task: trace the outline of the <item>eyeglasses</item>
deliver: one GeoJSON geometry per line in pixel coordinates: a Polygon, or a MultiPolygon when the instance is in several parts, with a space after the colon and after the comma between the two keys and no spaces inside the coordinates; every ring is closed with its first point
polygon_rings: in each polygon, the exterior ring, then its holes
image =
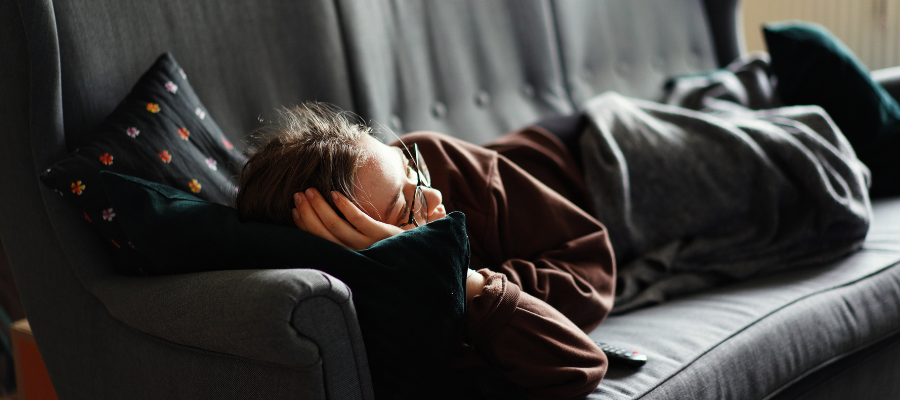
{"type": "Polygon", "coordinates": [[[400,225],[401,228],[411,224],[418,228],[422,224],[427,223],[428,209],[427,201],[424,195],[423,188],[430,188],[431,184],[429,171],[419,150],[416,143],[412,146],[414,157],[410,157],[409,148],[405,148],[404,152],[410,161],[410,167],[413,168],[417,176],[417,185],[410,209],[409,220],[404,224],[400,225]]]}

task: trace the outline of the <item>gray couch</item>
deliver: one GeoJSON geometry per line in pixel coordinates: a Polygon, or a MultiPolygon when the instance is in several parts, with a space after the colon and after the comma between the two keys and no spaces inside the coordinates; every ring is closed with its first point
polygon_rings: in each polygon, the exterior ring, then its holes
{"type": "MultiPolygon", "coordinates": [[[[652,100],[666,77],[720,67],[740,54],[738,0],[619,1],[533,0],[461,1],[389,0],[70,0],[0,0],[0,238],[7,250],[31,325],[58,394],[64,399],[211,398],[371,399],[374,395],[349,289],[338,280],[313,270],[267,270],[265,264],[249,265],[247,270],[146,278],[116,276],[101,242],[66,204],[38,181],[37,175],[87,138],[161,52],[171,51],[187,72],[196,91],[227,135],[236,143],[258,124],[257,117],[281,105],[314,99],[333,103],[396,131],[438,130],[479,144],[546,116],[574,112],[588,98],[608,90],[652,100]]],[[[644,351],[651,359],[641,370],[612,368],[591,399],[900,398],[900,198],[875,202],[873,228],[862,251],[829,265],[743,282],[608,319],[590,335],[596,339],[644,351]]],[[[900,92],[896,71],[879,72],[896,98],[900,92]]]]}

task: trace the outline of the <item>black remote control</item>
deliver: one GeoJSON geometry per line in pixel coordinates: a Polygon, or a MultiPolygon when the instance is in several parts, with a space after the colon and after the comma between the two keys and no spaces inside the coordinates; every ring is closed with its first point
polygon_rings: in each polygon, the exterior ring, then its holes
{"type": "Polygon", "coordinates": [[[600,342],[595,342],[606,355],[609,361],[610,365],[621,365],[631,367],[640,367],[646,363],[647,357],[637,351],[631,351],[600,342]]]}

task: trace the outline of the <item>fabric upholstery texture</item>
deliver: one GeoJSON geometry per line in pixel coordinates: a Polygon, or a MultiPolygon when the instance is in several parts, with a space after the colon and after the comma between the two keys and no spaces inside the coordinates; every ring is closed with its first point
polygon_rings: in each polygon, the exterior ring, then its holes
{"type": "Polygon", "coordinates": [[[271,114],[276,107],[306,99],[314,99],[335,104],[345,109],[353,109],[345,54],[339,25],[340,17],[333,1],[286,2],[275,0],[255,1],[251,3],[210,0],[188,2],[170,1],[155,2],[106,0],[57,2],[51,6],[55,19],[59,50],[48,54],[58,55],[66,64],[61,70],[61,107],[66,110],[65,139],[71,149],[78,147],[125,96],[131,86],[159,54],[170,51],[190,75],[191,82],[229,139],[238,147],[246,134],[258,126],[258,117],[271,114]]]}
{"type": "MultiPolygon", "coordinates": [[[[599,388],[589,399],[764,398],[775,393],[819,367],[837,362],[852,353],[898,333],[896,322],[900,316],[900,199],[874,203],[873,226],[862,250],[846,258],[830,264],[761,278],[674,300],[662,307],[653,307],[609,318],[589,335],[596,340],[642,351],[650,359],[640,370],[610,369],[599,388]]],[[[889,388],[877,386],[866,388],[842,379],[863,394],[867,390],[872,394],[890,392],[889,388]]],[[[878,364],[865,367],[877,371],[878,364]]]]}
{"type": "MultiPolygon", "coordinates": [[[[274,397],[289,398],[308,395],[312,398],[338,398],[349,399],[372,398],[371,386],[362,338],[350,292],[344,283],[319,271],[302,269],[263,270],[264,265],[255,264],[246,266],[253,269],[152,277],[108,276],[96,281],[94,293],[112,315],[134,335],[141,335],[178,348],[217,356],[222,368],[242,368],[229,365],[267,365],[277,370],[287,370],[289,375],[308,387],[294,394],[287,389],[274,397]],[[323,375],[331,379],[323,382],[323,375]]],[[[208,382],[184,382],[196,385],[192,390],[200,396],[217,397],[205,391],[219,390],[215,379],[207,377],[208,382]]],[[[220,395],[233,390],[235,397],[264,398],[265,391],[255,394],[223,387],[220,395]]],[[[168,353],[159,349],[152,349],[161,363],[169,358],[168,353]]],[[[204,361],[196,361],[192,370],[181,373],[196,376],[204,361]]],[[[109,398],[141,398],[142,393],[128,396],[114,396],[109,398]]],[[[192,398],[174,394],[171,398],[192,398]]]]}
{"type": "MultiPolygon", "coordinates": [[[[398,134],[418,130],[433,130],[481,144],[548,115],[573,113],[585,100],[605,91],[616,90],[625,95],[646,98],[658,96],[662,81],[668,76],[715,68],[718,64],[703,0],[660,3],[649,1],[583,1],[509,0],[494,2],[363,1],[343,0],[338,2],[344,29],[357,113],[398,134]],[[685,34],[671,35],[676,30],[685,34]]],[[[734,2],[717,2],[712,13],[734,14],[734,2]]],[[[723,52],[729,49],[728,40],[721,40],[723,52]]]]}
{"type": "Polygon", "coordinates": [[[704,0],[706,15],[711,32],[718,66],[725,66],[742,55],[746,51],[742,37],[743,31],[740,25],[742,21],[741,9],[742,3],[737,1],[704,0]]]}
{"type": "Polygon", "coordinates": [[[856,352],[850,356],[839,359],[809,374],[771,398],[775,400],[797,399],[804,400],[833,400],[853,398],[891,399],[900,397],[900,388],[884,381],[883,376],[895,377],[900,375],[900,335],[894,335],[876,344],[856,352]]]}
{"type": "Polygon", "coordinates": [[[573,103],[579,107],[590,98],[607,91],[615,91],[626,96],[654,100],[659,96],[663,81],[668,77],[712,69],[718,66],[709,25],[705,21],[703,0],[688,0],[675,2],[574,0],[553,2],[555,22],[558,33],[561,61],[568,91],[573,103]]]}
{"type": "MultiPolygon", "coordinates": [[[[567,96],[554,33],[551,2],[544,0],[460,1],[438,2],[419,0],[398,2],[339,0],[338,4],[342,18],[357,114],[399,134],[419,130],[434,130],[476,143],[482,143],[550,114],[570,113],[574,110],[567,96]]],[[[389,133],[381,132],[386,139],[393,140],[389,133]]]]}

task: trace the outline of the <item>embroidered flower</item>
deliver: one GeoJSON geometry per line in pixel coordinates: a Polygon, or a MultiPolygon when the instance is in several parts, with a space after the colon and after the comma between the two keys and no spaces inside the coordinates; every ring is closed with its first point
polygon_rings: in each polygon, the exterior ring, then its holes
{"type": "Polygon", "coordinates": [[[187,77],[183,69],[179,68],[178,72],[184,80],[187,80],[187,77]]]}
{"type": "Polygon", "coordinates": [[[172,82],[170,81],[168,82],[166,82],[164,86],[165,86],[166,90],[171,93],[174,94],[177,92],[178,88],[178,86],[172,82]]]}
{"type": "Polygon", "coordinates": [[[225,147],[230,150],[234,148],[234,147],[226,138],[222,137],[222,139],[221,139],[225,147]]]}
{"type": "Polygon", "coordinates": [[[134,138],[136,138],[140,132],[136,127],[128,127],[130,128],[126,129],[126,134],[131,137],[134,138]]]}
{"type": "Polygon", "coordinates": [[[163,162],[167,164],[171,162],[172,156],[167,150],[163,150],[162,152],[158,153],[158,155],[163,162]]]}
{"type": "Polygon", "coordinates": [[[71,191],[77,195],[81,195],[83,191],[84,191],[86,187],[82,182],[82,181],[79,180],[74,183],[71,183],[71,191]]]}
{"type": "Polygon", "coordinates": [[[217,171],[217,162],[211,157],[205,160],[207,165],[211,170],[216,171],[217,171]]]}
{"type": "Polygon", "coordinates": [[[118,248],[122,248],[121,247],[115,240],[111,239],[110,239],[113,245],[114,245],[118,248]]]}
{"type": "Polygon", "coordinates": [[[115,216],[115,213],[114,213],[112,208],[108,208],[110,209],[103,210],[102,215],[104,220],[108,221],[112,221],[115,216]]]}
{"type": "Polygon", "coordinates": [[[206,113],[199,107],[198,106],[195,110],[195,114],[202,120],[205,119],[206,113]]]}
{"type": "Polygon", "coordinates": [[[196,179],[192,179],[190,183],[189,181],[189,186],[192,192],[195,193],[199,193],[201,190],[201,185],[196,179]]]}
{"type": "Polygon", "coordinates": [[[83,215],[86,220],[90,223],[92,223],[92,221],[88,215],[87,212],[83,212],[83,215]]]}
{"type": "Polygon", "coordinates": [[[111,165],[113,162],[113,156],[109,155],[108,153],[104,153],[103,155],[99,157],[100,161],[105,165],[111,165]]]}
{"type": "Polygon", "coordinates": [[[181,139],[187,141],[190,135],[190,132],[184,127],[180,128],[177,131],[181,139]]]}
{"type": "Polygon", "coordinates": [[[159,113],[160,111],[160,106],[156,103],[147,103],[146,110],[152,113],[159,113]]]}

